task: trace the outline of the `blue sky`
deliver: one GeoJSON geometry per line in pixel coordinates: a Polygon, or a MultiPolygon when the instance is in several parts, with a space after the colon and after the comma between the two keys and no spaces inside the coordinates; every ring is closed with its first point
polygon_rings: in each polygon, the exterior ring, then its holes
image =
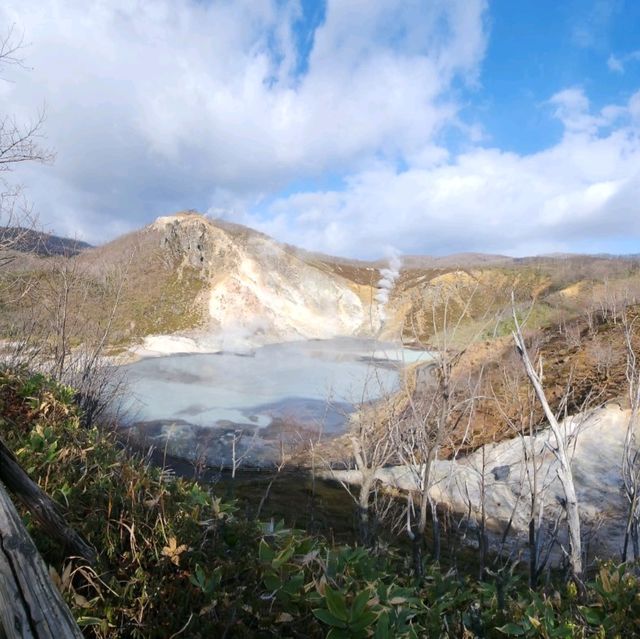
{"type": "Polygon", "coordinates": [[[562,134],[562,125],[552,117],[552,109],[544,107],[550,96],[567,87],[583,87],[594,107],[602,107],[609,103],[626,101],[640,86],[640,61],[625,65],[624,73],[612,72],[607,63],[610,56],[624,56],[640,47],[640,2],[591,2],[584,0],[522,2],[500,1],[491,4],[489,42],[481,73],[481,89],[471,99],[470,111],[484,124],[491,142],[503,149],[523,153],[539,151],[558,141],[562,134]]]}
{"type": "Polygon", "coordinates": [[[26,44],[22,53],[29,68],[4,68],[0,77],[0,110],[26,122],[45,106],[45,143],[57,152],[54,165],[21,167],[10,179],[20,182],[46,228],[99,243],[173,211],[190,208],[243,223],[303,248],[356,257],[377,257],[392,249],[405,254],[479,251],[519,255],[563,251],[640,253],[640,4],[634,0],[513,1],[509,0],[344,0],[325,2],[306,0],[156,0],[143,4],[130,0],[5,0],[0,7],[0,29],[14,25],[26,44]]]}

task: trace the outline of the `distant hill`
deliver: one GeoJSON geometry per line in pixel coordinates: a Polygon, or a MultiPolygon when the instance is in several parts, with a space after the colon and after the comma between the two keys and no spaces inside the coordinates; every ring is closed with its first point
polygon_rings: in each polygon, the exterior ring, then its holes
{"type": "Polygon", "coordinates": [[[515,258],[509,256],[467,252],[468,253],[457,253],[445,256],[434,257],[430,256],[403,256],[402,261],[403,265],[408,268],[458,268],[473,267],[513,263],[515,258]]]}
{"type": "Polygon", "coordinates": [[[21,227],[0,227],[0,248],[9,248],[18,252],[29,253],[44,257],[57,255],[74,256],[92,246],[88,243],[78,240],[58,236],[21,227]]]}

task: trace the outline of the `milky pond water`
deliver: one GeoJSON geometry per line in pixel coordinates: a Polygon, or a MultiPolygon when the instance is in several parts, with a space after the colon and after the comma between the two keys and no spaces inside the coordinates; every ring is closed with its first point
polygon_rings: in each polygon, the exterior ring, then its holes
{"type": "Polygon", "coordinates": [[[360,339],[339,338],[331,340],[312,340],[262,346],[249,354],[223,353],[176,355],[144,359],[125,367],[129,393],[125,404],[127,424],[133,437],[143,442],[164,448],[168,454],[212,466],[231,466],[235,458],[250,466],[268,466],[279,458],[283,445],[290,449],[318,437],[334,436],[344,432],[349,415],[359,403],[373,401],[399,387],[401,368],[411,363],[429,361],[430,355],[424,352],[400,348],[392,344],[360,339]]]}

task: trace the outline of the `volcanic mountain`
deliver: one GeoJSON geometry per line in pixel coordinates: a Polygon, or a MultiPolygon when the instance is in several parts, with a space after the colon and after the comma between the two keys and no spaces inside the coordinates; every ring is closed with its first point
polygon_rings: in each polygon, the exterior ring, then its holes
{"type": "MultiPolygon", "coordinates": [[[[58,250],[35,253],[22,244],[11,248],[28,252],[29,259],[15,261],[10,268],[26,273],[22,277],[41,301],[46,292],[47,273],[64,267],[86,282],[74,303],[86,305],[86,313],[105,318],[115,306],[109,341],[120,348],[137,344],[157,352],[235,350],[260,344],[301,339],[321,339],[339,336],[378,337],[426,347],[442,341],[437,327],[456,321],[456,339],[492,337],[507,332],[512,290],[518,303],[535,303],[530,326],[550,326],[582,313],[586,305],[625,291],[638,279],[638,259],[591,256],[536,257],[527,259],[471,253],[442,257],[408,256],[392,269],[386,260],[364,262],[301,250],[243,226],[189,212],[182,212],[158,218],[154,223],[96,248],[56,238],[38,245],[70,247],[75,256],[50,255],[58,250]]],[[[8,324],[29,299],[28,294],[4,313],[8,324]]]]}

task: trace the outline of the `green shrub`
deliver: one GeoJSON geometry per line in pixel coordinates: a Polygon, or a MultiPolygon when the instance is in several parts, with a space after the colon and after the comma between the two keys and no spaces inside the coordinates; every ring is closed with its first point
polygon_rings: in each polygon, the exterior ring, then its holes
{"type": "Polygon", "coordinates": [[[90,567],[68,557],[25,519],[71,610],[88,637],[169,637],[179,632],[184,637],[375,637],[595,637],[636,636],[640,625],[640,591],[638,579],[629,568],[603,564],[580,599],[571,584],[533,593],[516,571],[490,575],[484,583],[428,565],[419,584],[412,575],[410,558],[398,546],[374,552],[360,547],[330,545],[326,540],[277,524],[259,524],[240,517],[234,503],[221,500],[211,486],[175,478],[122,448],[111,433],[82,428],[71,390],[41,376],[0,369],[0,408],[2,437],[34,479],[65,508],[67,520],[99,550],[98,566],[90,567]]]}

